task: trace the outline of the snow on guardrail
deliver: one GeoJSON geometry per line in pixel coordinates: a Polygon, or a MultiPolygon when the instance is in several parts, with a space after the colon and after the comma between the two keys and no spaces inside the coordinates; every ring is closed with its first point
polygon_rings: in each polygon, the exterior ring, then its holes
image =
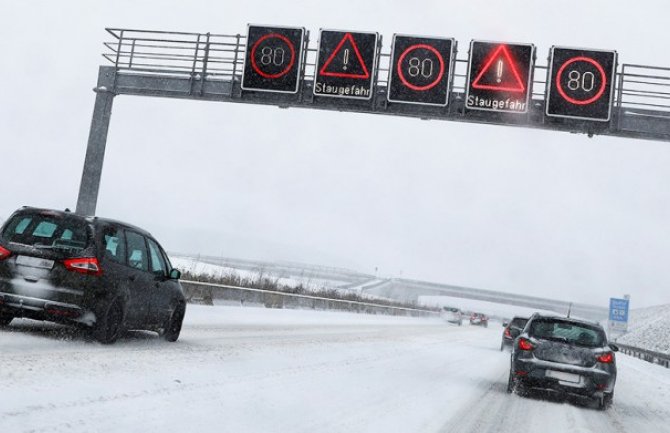
{"type": "Polygon", "coordinates": [[[211,303],[215,300],[237,301],[241,304],[248,303],[260,303],[269,308],[296,308],[344,310],[365,313],[378,313],[396,315],[421,316],[438,316],[439,312],[429,309],[385,305],[380,303],[331,298],[304,294],[298,294],[269,290],[187,280],[181,280],[187,298],[190,302],[211,303]]]}
{"type": "Polygon", "coordinates": [[[658,364],[667,368],[670,368],[670,355],[645,349],[627,345],[618,342],[614,344],[616,344],[619,348],[622,353],[644,360],[648,362],[658,364]]]}

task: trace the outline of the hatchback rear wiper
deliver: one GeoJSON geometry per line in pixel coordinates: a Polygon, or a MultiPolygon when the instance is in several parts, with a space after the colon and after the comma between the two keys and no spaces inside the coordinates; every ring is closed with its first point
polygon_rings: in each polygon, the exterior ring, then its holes
{"type": "Polygon", "coordinates": [[[549,337],[537,337],[535,338],[543,339],[549,341],[560,342],[566,344],[571,344],[569,340],[567,338],[563,337],[558,337],[550,336],[552,337],[547,336],[549,337]]]}

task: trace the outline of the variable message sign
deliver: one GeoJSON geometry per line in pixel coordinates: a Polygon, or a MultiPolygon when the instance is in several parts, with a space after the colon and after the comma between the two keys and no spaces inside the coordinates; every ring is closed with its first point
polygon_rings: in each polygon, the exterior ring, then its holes
{"type": "Polygon", "coordinates": [[[409,103],[428,105],[446,106],[448,102],[456,43],[454,39],[421,37],[395,34],[393,41],[392,56],[389,73],[388,100],[392,102],[409,103]]]}
{"type": "Polygon", "coordinates": [[[303,54],[303,45],[305,33],[305,28],[273,27],[248,25],[246,55],[241,87],[245,90],[264,91],[286,93],[297,93],[299,84],[299,74],[301,69],[303,54]]]}
{"type": "Polygon", "coordinates": [[[318,96],[324,96],[367,100],[371,98],[377,60],[378,34],[369,32],[353,32],[330,30],[321,30],[320,34],[313,93],[318,96]]]}
{"type": "Polygon", "coordinates": [[[552,47],[550,58],[550,67],[547,80],[546,113],[549,116],[599,121],[609,121],[611,116],[617,53],[613,51],[592,50],[558,47],[552,47]]]}
{"type": "Polygon", "coordinates": [[[535,49],[533,44],[510,44],[498,42],[477,41],[473,40],[470,46],[466,101],[466,108],[473,110],[479,110],[514,113],[524,113],[528,111],[528,102],[531,94],[535,49]]]}

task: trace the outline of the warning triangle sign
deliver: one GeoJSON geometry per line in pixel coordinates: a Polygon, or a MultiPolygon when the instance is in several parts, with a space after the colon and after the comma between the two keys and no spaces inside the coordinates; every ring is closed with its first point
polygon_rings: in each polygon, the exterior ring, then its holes
{"type": "Polygon", "coordinates": [[[321,68],[319,72],[320,76],[328,76],[341,78],[370,79],[370,74],[358,47],[351,33],[346,33],[321,68]]]}
{"type": "Polygon", "coordinates": [[[524,92],[526,87],[519,73],[519,66],[510,53],[506,45],[499,45],[486,61],[471,86],[476,89],[500,91],[513,92],[524,92]]]}

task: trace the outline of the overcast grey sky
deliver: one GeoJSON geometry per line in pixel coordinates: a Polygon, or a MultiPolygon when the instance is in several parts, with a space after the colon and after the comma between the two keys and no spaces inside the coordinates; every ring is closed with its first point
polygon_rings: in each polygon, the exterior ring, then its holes
{"type": "MultiPolygon", "coordinates": [[[[298,261],[354,268],[361,271],[414,278],[606,305],[608,297],[631,293],[634,307],[670,302],[670,229],[670,144],[501,127],[245,105],[118,97],[115,102],[97,214],[129,221],[152,231],[168,250],[249,258],[298,261]]],[[[383,35],[384,50],[388,52],[393,32],[457,38],[462,59],[471,38],[536,43],[539,64],[544,64],[551,44],[619,50],[620,62],[670,66],[670,52],[666,47],[669,6],[663,1],[540,2],[536,1],[416,1],[394,2],[348,0],[296,2],[264,1],[114,1],[5,1],[0,8],[2,58],[0,104],[2,186],[1,219],[23,204],[58,208],[75,207],[94,98],[93,94],[106,26],[218,33],[244,33],[248,23],[306,26],[315,41],[319,27],[377,31],[383,35]]]]}

